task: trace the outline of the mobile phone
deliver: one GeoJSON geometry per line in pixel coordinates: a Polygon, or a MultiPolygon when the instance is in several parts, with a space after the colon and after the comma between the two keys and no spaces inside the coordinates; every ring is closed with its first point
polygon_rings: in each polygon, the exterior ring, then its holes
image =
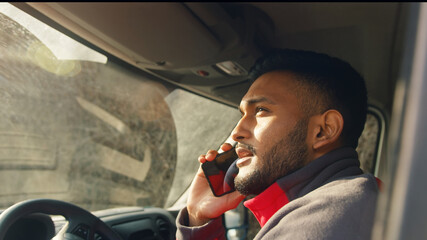
{"type": "Polygon", "coordinates": [[[234,147],[231,150],[218,154],[213,161],[208,161],[202,164],[202,168],[206,177],[213,194],[217,197],[224,195],[231,192],[235,191],[234,184],[234,179],[238,173],[238,169],[236,165],[236,161],[238,157],[234,147]]]}

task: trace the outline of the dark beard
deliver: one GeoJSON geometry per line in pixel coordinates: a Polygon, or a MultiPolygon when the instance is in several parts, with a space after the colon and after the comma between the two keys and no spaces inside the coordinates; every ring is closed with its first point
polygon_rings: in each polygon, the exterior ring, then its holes
{"type": "Polygon", "coordinates": [[[260,166],[244,179],[239,178],[235,179],[235,187],[242,195],[249,195],[253,194],[257,195],[261,193],[278,179],[295,171],[304,166],[305,163],[308,156],[308,149],[305,141],[307,136],[308,118],[304,118],[297,123],[292,131],[273,146],[271,150],[266,152],[264,155],[260,156],[260,166]]]}

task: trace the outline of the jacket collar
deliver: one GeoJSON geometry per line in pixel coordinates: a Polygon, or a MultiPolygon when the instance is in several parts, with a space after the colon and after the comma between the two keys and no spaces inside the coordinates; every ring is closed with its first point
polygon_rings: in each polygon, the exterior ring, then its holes
{"type": "Polygon", "coordinates": [[[348,176],[358,175],[363,173],[359,166],[359,162],[357,153],[352,147],[344,147],[332,151],[314,160],[302,168],[294,172],[279,179],[260,194],[253,198],[244,202],[245,206],[255,215],[262,228],[270,218],[281,208],[289,202],[310,192],[327,183],[336,179],[348,176]]]}

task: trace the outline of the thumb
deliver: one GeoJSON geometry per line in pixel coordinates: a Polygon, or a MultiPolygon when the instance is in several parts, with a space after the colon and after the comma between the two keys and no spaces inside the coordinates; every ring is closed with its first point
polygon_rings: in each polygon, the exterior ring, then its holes
{"type": "Polygon", "coordinates": [[[227,206],[228,206],[231,208],[228,210],[236,208],[239,204],[241,202],[246,198],[246,196],[241,194],[237,191],[234,191],[234,192],[227,194],[227,206]]]}

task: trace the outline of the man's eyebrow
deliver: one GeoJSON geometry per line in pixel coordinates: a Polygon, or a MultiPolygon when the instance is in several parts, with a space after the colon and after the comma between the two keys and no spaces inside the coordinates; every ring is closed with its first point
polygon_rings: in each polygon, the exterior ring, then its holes
{"type": "MultiPolygon", "coordinates": [[[[276,102],[272,101],[272,100],[265,97],[257,97],[259,98],[254,98],[246,100],[244,100],[240,103],[246,103],[246,105],[251,105],[262,102],[267,102],[265,103],[276,105],[276,102]]],[[[238,107],[238,108],[241,113],[243,113],[241,106],[238,107]]]]}
{"type": "Polygon", "coordinates": [[[270,104],[274,104],[275,105],[276,103],[270,99],[265,97],[257,97],[259,98],[255,98],[243,101],[243,102],[247,102],[248,105],[250,105],[261,102],[266,102],[270,104]]]}

